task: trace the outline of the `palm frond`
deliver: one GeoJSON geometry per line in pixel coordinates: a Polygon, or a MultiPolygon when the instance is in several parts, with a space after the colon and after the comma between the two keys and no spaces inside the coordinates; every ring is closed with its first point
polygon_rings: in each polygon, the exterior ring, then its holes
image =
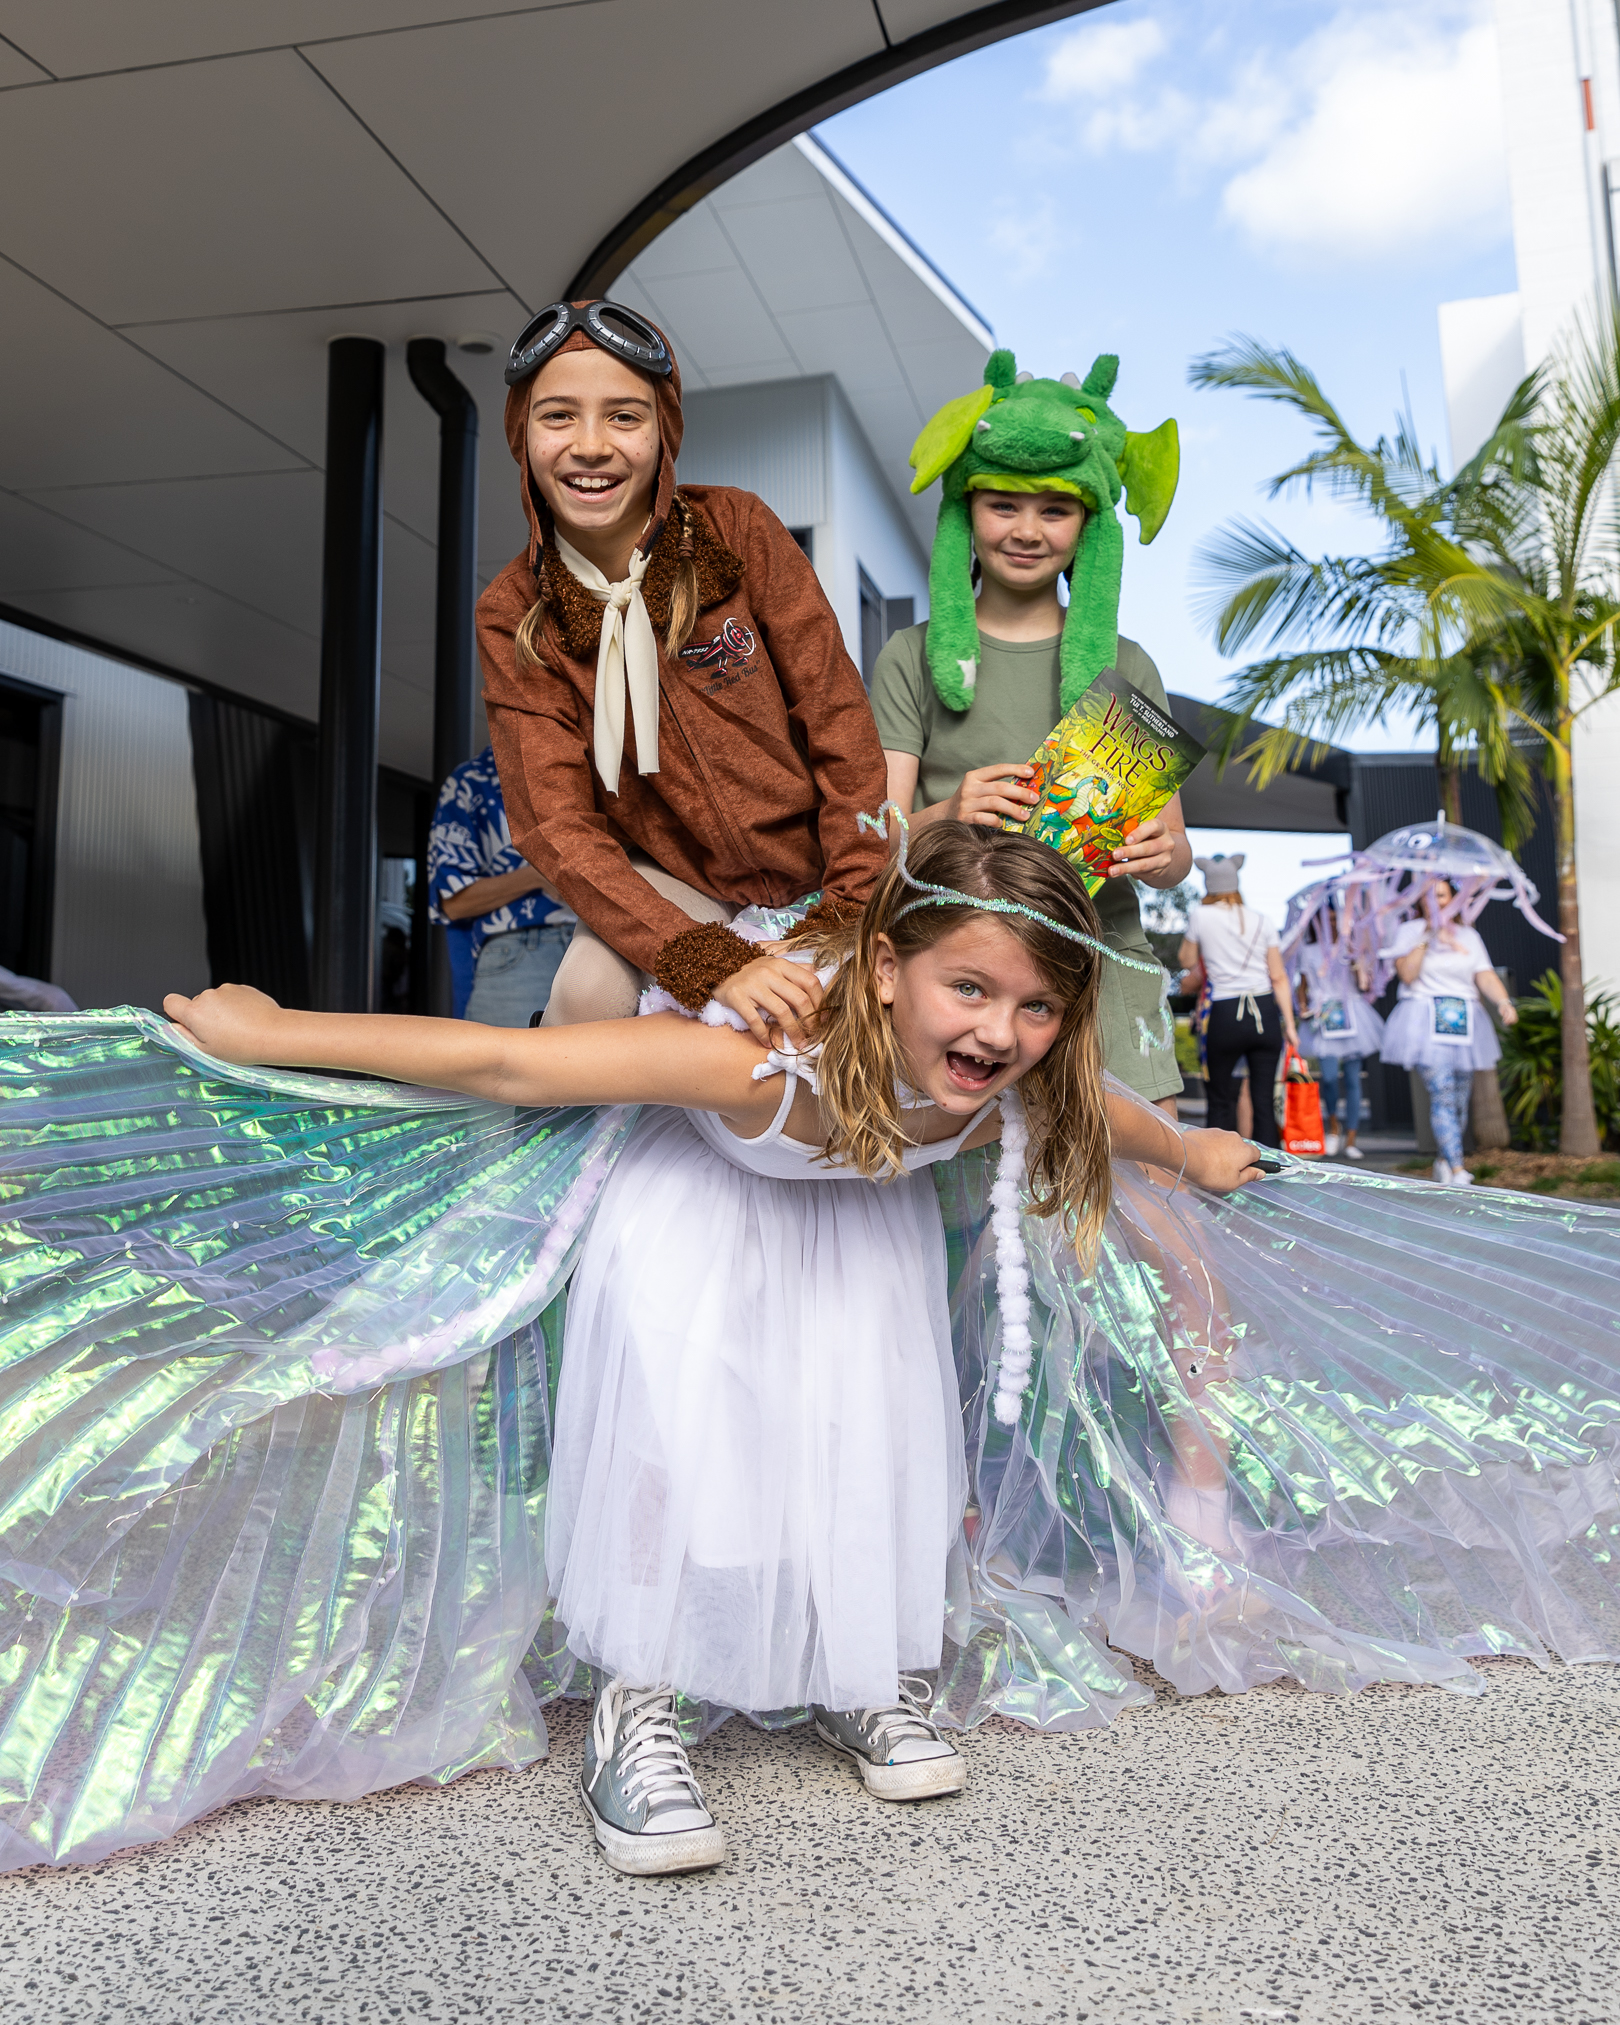
{"type": "Polygon", "coordinates": [[[1295,766],[1307,751],[1317,764],[1332,742],[1398,708],[1425,714],[1423,697],[1429,697],[1428,715],[1433,715],[1432,685],[1424,686],[1407,659],[1372,647],[1350,646],[1267,657],[1234,672],[1219,706],[1231,714],[1216,747],[1218,771],[1237,758],[1251,764],[1255,784],[1263,788],[1279,773],[1295,766]],[[1281,723],[1261,725],[1260,736],[1247,744],[1257,718],[1268,712],[1280,713],[1281,723]]]}
{"type": "Polygon", "coordinates": [[[1400,570],[1375,557],[1309,558],[1276,529],[1262,523],[1235,520],[1195,551],[1193,566],[1194,605],[1224,653],[1238,652],[1255,641],[1273,647],[1306,642],[1335,631],[1352,641],[1394,644],[1422,618],[1423,596],[1405,585],[1400,570]]]}

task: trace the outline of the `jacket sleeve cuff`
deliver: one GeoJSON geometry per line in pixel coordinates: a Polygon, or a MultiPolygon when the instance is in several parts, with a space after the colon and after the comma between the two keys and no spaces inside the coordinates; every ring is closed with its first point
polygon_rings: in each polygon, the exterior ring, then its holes
{"type": "Polygon", "coordinates": [[[721,923],[698,924],[672,937],[659,951],[654,967],[655,982],[681,1005],[694,1012],[701,1011],[719,985],[757,959],[760,951],[721,923]]]}
{"type": "Polygon", "coordinates": [[[827,893],[808,910],[797,933],[814,932],[829,932],[856,926],[864,913],[864,903],[833,893],[827,893]]]}

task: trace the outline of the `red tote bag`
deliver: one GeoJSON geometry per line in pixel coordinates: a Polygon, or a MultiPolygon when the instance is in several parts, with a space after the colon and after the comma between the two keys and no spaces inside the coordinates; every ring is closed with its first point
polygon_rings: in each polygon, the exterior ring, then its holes
{"type": "Polygon", "coordinates": [[[1291,1047],[1286,1051],[1284,1067],[1285,1111],[1282,1139],[1285,1151],[1298,1156],[1320,1156],[1325,1152],[1319,1087],[1306,1060],[1291,1047]]]}

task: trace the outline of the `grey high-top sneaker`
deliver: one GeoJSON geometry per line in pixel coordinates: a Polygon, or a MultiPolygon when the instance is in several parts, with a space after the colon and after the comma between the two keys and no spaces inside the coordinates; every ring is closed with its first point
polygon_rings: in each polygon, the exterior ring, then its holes
{"type": "Polygon", "coordinates": [[[902,1675],[899,1700],[893,1705],[835,1712],[814,1704],[810,1712],[819,1739],[855,1760],[865,1787],[876,1796],[890,1801],[913,1800],[959,1792],[966,1786],[967,1766],[958,1752],[944,1739],[929,1712],[931,1692],[926,1681],[902,1675]]]}
{"type": "Polygon", "coordinates": [[[726,1854],[722,1833],[707,1809],[678,1733],[674,1692],[665,1686],[638,1690],[615,1678],[599,1689],[585,1746],[580,1789],[605,1858],[616,1870],[637,1875],[653,1875],[707,1868],[719,1864],[726,1854]]]}

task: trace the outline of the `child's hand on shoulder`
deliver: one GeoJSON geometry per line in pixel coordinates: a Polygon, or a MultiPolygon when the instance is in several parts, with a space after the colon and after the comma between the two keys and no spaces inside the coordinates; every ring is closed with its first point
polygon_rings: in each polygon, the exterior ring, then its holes
{"type": "Polygon", "coordinates": [[[814,1039],[816,1019],[824,995],[820,981],[811,965],[776,953],[764,954],[731,976],[714,990],[713,999],[745,1020],[750,1033],[767,1049],[773,1044],[772,1028],[777,1030],[799,1049],[814,1039]]]}
{"type": "Polygon", "coordinates": [[[164,1013],[207,1052],[223,1060],[245,1065],[275,1060],[275,1036],[285,1017],[276,1000],[252,987],[226,983],[190,998],[173,993],[164,997],[164,1013]]]}

